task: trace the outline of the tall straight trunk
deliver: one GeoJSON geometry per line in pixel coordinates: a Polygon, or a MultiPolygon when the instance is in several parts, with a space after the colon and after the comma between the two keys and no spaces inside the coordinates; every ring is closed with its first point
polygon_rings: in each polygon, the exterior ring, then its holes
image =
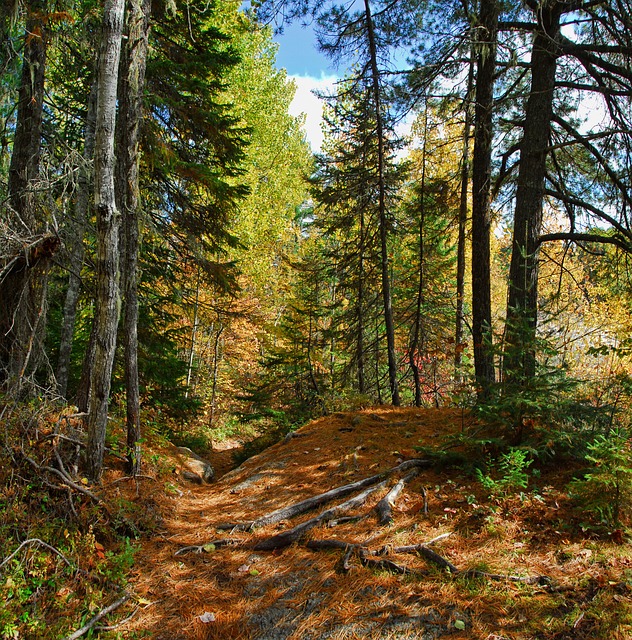
{"type": "Polygon", "coordinates": [[[546,166],[553,113],[553,101],[558,51],[557,41],[560,29],[560,3],[554,3],[548,8],[541,9],[538,14],[539,28],[534,38],[531,62],[531,88],[525,111],[524,131],[520,149],[520,161],[516,199],[511,262],[510,266],[507,320],[505,336],[506,352],[504,362],[504,370],[508,381],[524,380],[534,377],[536,367],[535,344],[537,321],[538,247],[541,231],[546,172],[546,166]]]}
{"type": "Polygon", "coordinates": [[[375,314],[375,371],[376,387],[378,404],[382,406],[383,402],[380,367],[380,341],[381,343],[379,320],[379,314],[375,314]]]}
{"type": "Polygon", "coordinates": [[[8,387],[16,392],[19,388],[28,368],[35,370],[43,354],[42,340],[45,323],[47,280],[50,261],[59,244],[54,235],[45,241],[46,222],[38,209],[37,195],[40,166],[46,62],[49,32],[46,20],[46,4],[44,0],[32,0],[27,6],[21,79],[18,95],[16,125],[8,178],[8,193],[11,210],[6,218],[12,235],[21,240],[24,256],[17,259],[0,283],[0,298],[2,302],[0,313],[0,367],[8,377],[8,387]],[[38,235],[42,240],[33,251],[38,235]]]}
{"type": "Polygon", "coordinates": [[[485,397],[495,378],[493,355],[490,349],[492,340],[490,251],[491,209],[490,193],[491,187],[491,163],[493,132],[493,96],[496,61],[498,18],[497,0],[481,0],[480,6],[479,23],[476,33],[478,50],[476,82],[474,147],[472,163],[472,188],[473,192],[472,215],[472,325],[475,374],[479,390],[479,398],[485,397]]]}
{"type": "Polygon", "coordinates": [[[382,291],[387,344],[388,368],[392,405],[400,406],[400,400],[397,376],[397,363],[395,349],[395,334],[390,281],[388,249],[388,239],[386,202],[385,165],[385,145],[380,82],[377,58],[377,48],[369,0],[364,0],[367,33],[369,45],[370,65],[372,80],[372,87],[376,121],[376,128],[378,151],[378,187],[380,240],[381,252],[381,269],[382,291]]]}
{"type": "Polygon", "coordinates": [[[120,171],[125,197],[121,204],[123,211],[124,248],[124,335],[127,437],[127,470],[132,476],[140,473],[141,455],[140,401],[138,363],[138,264],[139,242],[139,185],[138,168],[139,162],[138,143],[143,111],[143,100],[151,8],[151,0],[129,0],[127,19],[127,40],[123,53],[122,76],[119,118],[119,153],[120,171]]]}
{"type": "Polygon", "coordinates": [[[57,392],[61,397],[66,398],[77,306],[81,287],[81,271],[85,252],[83,242],[88,219],[93,157],[95,140],[96,98],[96,83],[94,83],[90,95],[86,120],[84,139],[83,162],[79,169],[77,197],[74,213],[74,219],[68,228],[67,239],[69,255],[69,275],[62,320],[58,361],[56,372],[57,392]]]}
{"type": "Polygon", "coordinates": [[[320,397],[320,391],[317,380],[315,376],[314,368],[312,360],[313,325],[314,323],[313,309],[310,307],[309,314],[308,337],[306,348],[307,361],[310,381],[313,389],[317,397],[320,397]]]}
{"type": "Polygon", "coordinates": [[[456,296],[455,341],[455,372],[457,380],[461,380],[460,366],[461,368],[464,337],[465,316],[464,311],[466,261],[466,234],[468,214],[468,192],[470,173],[470,148],[472,119],[471,112],[471,107],[474,85],[474,52],[472,52],[469,69],[467,90],[464,102],[464,114],[463,145],[461,163],[461,175],[459,212],[458,223],[456,296]]]}
{"type": "Polygon", "coordinates": [[[95,150],[95,206],[97,222],[97,293],[94,323],[95,349],[94,364],[91,377],[91,397],[88,420],[87,475],[92,482],[99,482],[102,471],[112,371],[116,345],[116,338],[119,316],[119,237],[120,215],[116,206],[114,181],[115,165],[114,148],[118,74],[123,25],[124,0],[105,0],[101,48],[99,53],[95,150]]]}
{"type": "Polygon", "coordinates": [[[17,119],[8,179],[9,195],[10,204],[23,226],[21,231],[29,235],[35,234],[38,221],[35,200],[35,182],[38,178],[40,165],[45,75],[48,42],[49,36],[45,20],[46,12],[46,4],[44,0],[32,0],[28,5],[24,41],[22,72],[18,97],[17,119]]]}
{"type": "Polygon", "coordinates": [[[217,388],[218,379],[220,342],[225,326],[221,323],[216,333],[214,342],[213,355],[212,380],[209,423],[210,428],[214,428],[216,408],[217,388]]]}
{"type": "Polygon", "coordinates": [[[424,122],[424,138],[422,150],[422,172],[420,188],[420,203],[418,237],[418,254],[419,268],[414,320],[409,347],[409,362],[413,375],[415,394],[415,406],[420,407],[422,403],[421,376],[418,361],[422,318],[421,317],[424,300],[425,278],[425,220],[426,216],[425,203],[426,170],[428,124],[428,112],[426,107],[424,122]]]}
{"type": "Polygon", "coordinates": [[[358,294],[357,311],[358,325],[356,347],[357,370],[358,382],[358,392],[363,395],[366,391],[365,362],[366,363],[364,338],[365,330],[364,324],[365,300],[364,280],[365,276],[365,264],[364,266],[365,254],[366,231],[365,224],[365,212],[364,207],[361,207],[360,214],[360,238],[359,255],[358,278],[358,294]]]}
{"type": "Polygon", "coordinates": [[[194,314],[193,323],[191,331],[191,343],[187,369],[185,398],[186,396],[188,399],[192,377],[195,354],[197,334],[199,326],[199,305],[200,283],[200,266],[198,265],[197,270],[195,299],[194,306],[194,314]]]}

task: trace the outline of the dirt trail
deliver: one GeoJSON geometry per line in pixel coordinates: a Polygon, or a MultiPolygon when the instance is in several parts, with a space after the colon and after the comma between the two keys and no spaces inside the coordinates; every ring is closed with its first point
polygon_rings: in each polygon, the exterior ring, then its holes
{"type": "MultiPolygon", "coordinates": [[[[380,409],[354,414],[337,414],[312,422],[285,443],[279,443],[220,478],[215,484],[201,487],[181,483],[166,489],[161,507],[165,515],[158,535],[143,544],[137,558],[133,589],[142,599],[143,608],[124,629],[148,632],[158,640],[202,639],[309,640],[372,638],[522,638],[525,616],[538,596],[538,587],[530,587],[522,606],[516,596],[523,587],[505,584],[486,587],[474,600],[469,585],[450,578],[415,555],[400,560],[408,567],[426,575],[402,576],[368,569],[352,558],[350,571],[340,571],[341,552],[313,552],[298,544],[277,552],[253,552],[254,544],[315,514],[261,528],[251,533],[216,530],[221,523],[249,521],[278,508],[394,467],[402,458],[419,456],[412,448],[420,444],[434,444],[445,434],[462,428],[465,418],[459,410],[380,409]],[[217,548],[209,553],[174,555],[180,548],[229,537],[246,546],[217,548]]],[[[563,581],[564,569],[537,535],[552,528],[543,506],[524,509],[522,516],[503,521],[502,532],[494,531],[477,512],[479,497],[471,479],[453,472],[422,471],[404,490],[396,502],[393,525],[379,526],[372,509],[384,492],[373,495],[356,513],[367,516],[356,522],[315,528],[309,537],[361,543],[375,549],[385,545],[419,544],[449,531],[453,534],[436,549],[460,568],[488,564],[491,571],[551,575],[563,581]]],[[[220,468],[228,463],[224,451],[211,461],[220,468]]]]}

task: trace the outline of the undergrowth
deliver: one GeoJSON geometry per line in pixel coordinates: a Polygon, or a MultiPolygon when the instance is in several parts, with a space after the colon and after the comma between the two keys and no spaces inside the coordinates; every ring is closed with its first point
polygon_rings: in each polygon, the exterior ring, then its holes
{"type": "MultiPolygon", "coordinates": [[[[145,500],[121,483],[111,487],[89,487],[79,472],[81,452],[79,423],[40,399],[38,403],[0,405],[3,429],[0,435],[0,603],[0,639],[5,640],[29,639],[56,640],[66,637],[125,594],[139,539],[155,531],[158,519],[151,509],[151,498],[145,500]],[[80,487],[75,489],[57,475],[60,469],[80,487]]],[[[103,622],[103,626],[127,615],[138,603],[132,597],[103,622]]],[[[100,638],[119,638],[119,633],[100,630],[100,638]]],[[[117,464],[116,454],[110,453],[110,460],[117,464]]]]}

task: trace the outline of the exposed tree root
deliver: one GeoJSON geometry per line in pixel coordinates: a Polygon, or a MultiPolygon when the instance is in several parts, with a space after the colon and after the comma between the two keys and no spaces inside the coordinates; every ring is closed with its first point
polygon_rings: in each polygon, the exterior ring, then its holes
{"type": "Polygon", "coordinates": [[[382,481],[380,484],[366,489],[358,495],[339,505],[335,506],[304,522],[291,529],[266,539],[260,542],[254,546],[254,550],[258,551],[267,550],[274,550],[284,548],[300,540],[307,532],[321,523],[331,520],[340,513],[353,509],[363,504],[369,495],[386,485],[386,481],[382,481]]]}
{"type": "Polygon", "coordinates": [[[490,573],[473,569],[461,570],[448,560],[428,547],[452,534],[448,533],[439,536],[425,543],[397,547],[385,546],[377,550],[370,550],[360,544],[336,540],[312,540],[307,543],[306,547],[313,550],[340,550],[345,552],[341,565],[345,571],[349,570],[351,554],[357,554],[364,566],[383,569],[400,574],[407,574],[424,575],[423,572],[412,570],[388,560],[371,560],[371,557],[387,555],[391,553],[417,553],[429,562],[449,572],[452,576],[477,577],[498,581],[518,582],[528,584],[550,585],[551,579],[547,576],[520,576],[490,573]]]}
{"type": "MultiPolygon", "coordinates": [[[[252,547],[255,551],[271,551],[281,549],[300,542],[310,530],[325,522],[336,524],[361,519],[367,516],[347,516],[336,518],[340,514],[358,507],[374,492],[386,486],[386,479],[393,474],[413,470],[395,484],[374,508],[380,524],[387,524],[393,521],[393,506],[404,487],[423,469],[432,465],[429,460],[413,459],[404,462],[384,472],[331,490],[300,502],[274,511],[250,522],[218,525],[218,529],[231,529],[235,531],[251,531],[257,527],[276,523],[297,516],[328,502],[361,490],[359,494],[294,527],[260,541],[252,547]]],[[[357,557],[363,566],[392,572],[397,574],[424,576],[425,572],[407,567],[385,557],[391,554],[418,554],[428,562],[446,571],[452,576],[477,577],[493,580],[548,585],[551,580],[546,576],[522,576],[495,574],[472,569],[461,570],[446,558],[429,547],[435,543],[448,537],[451,533],[444,533],[425,543],[395,547],[388,545],[372,550],[364,544],[337,540],[310,540],[305,547],[314,550],[337,550],[344,552],[339,565],[344,572],[351,570],[353,557],[357,557]]],[[[222,546],[249,546],[246,540],[226,538],[205,544],[184,547],[176,551],[175,555],[208,552],[222,546]]],[[[424,500],[427,505],[427,492],[423,490],[424,500]]]]}
{"type": "Polygon", "coordinates": [[[420,469],[429,468],[433,462],[423,459],[410,459],[386,471],[353,483],[338,487],[324,493],[283,508],[276,510],[253,521],[241,523],[226,523],[217,525],[216,528],[220,530],[247,531],[295,517],[329,502],[349,495],[359,490],[377,484],[393,474],[402,473],[411,469],[420,469]]]}

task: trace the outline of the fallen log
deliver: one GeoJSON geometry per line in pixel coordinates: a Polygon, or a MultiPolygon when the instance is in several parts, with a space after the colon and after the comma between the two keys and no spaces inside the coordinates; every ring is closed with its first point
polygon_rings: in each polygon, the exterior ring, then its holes
{"type": "Polygon", "coordinates": [[[388,470],[356,482],[341,486],[289,506],[278,509],[255,520],[249,522],[220,524],[215,527],[219,530],[247,531],[295,517],[329,502],[349,495],[359,490],[373,485],[396,473],[402,473],[412,469],[423,469],[428,468],[432,465],[432,461],[424,459],[410,459],[388,470]]]}
{"type": "Polygon", "coordinates": [[[254,550],[259,551],[267,550],[268,551],[284,548],[300,540],[307,532],[321,523],[332,519],[340,513],[350,510],[359,506],[365,502],[367,497],[379,489],[384,487],[387,482],[383,481],[374,487],[369,487],[356,496],[345,502],[335,506],[304,522],[291,529],[265,539],[254,546],[254,550]]]}

